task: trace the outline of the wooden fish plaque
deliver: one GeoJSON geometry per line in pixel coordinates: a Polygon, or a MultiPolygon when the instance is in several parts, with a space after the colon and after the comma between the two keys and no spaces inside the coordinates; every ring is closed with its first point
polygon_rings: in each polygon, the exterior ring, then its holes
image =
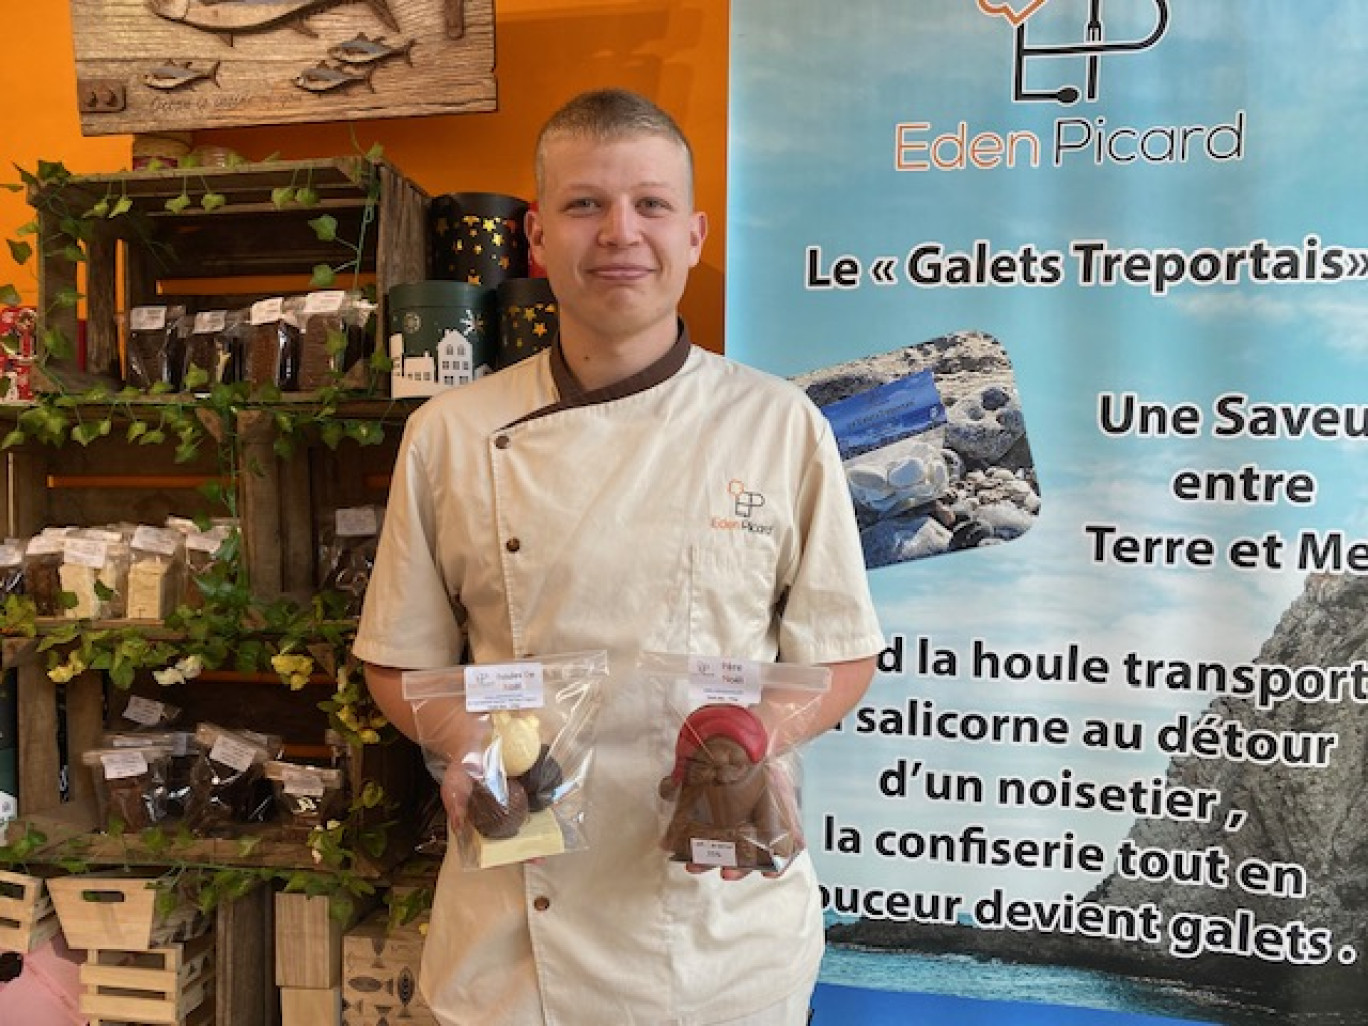
{"type": "Polygon", "coordinates": [[[496,109],[494,0],[71,0],[77,79],[77,99],[83,135],[99,135],[491,111],[496,109]]]}

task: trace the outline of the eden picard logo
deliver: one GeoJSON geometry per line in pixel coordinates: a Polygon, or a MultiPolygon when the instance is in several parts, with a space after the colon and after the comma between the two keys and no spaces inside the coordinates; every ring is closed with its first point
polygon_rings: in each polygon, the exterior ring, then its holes
{"type": "Polygon", "coordinates": [[[1119,0],[1132,9],[1147,4],[1154,8],[1155,21],[1151,32],[1139,38],[1108,38],[1103,0],[1088,0],[1078,39],[1072,41],[1032,44],[1028,38],[1028,23],[1050,0],[977,0],[979,9],[986,15],[1004,17],[1014,28],[1013,100],[1017,102],[1053,102],[1068,105],[1082,99],[1092,103],[1098,99],[1103,61],[1147,51],[1161,39],[1167,29],[1169,18],[1168,0],[1119,0]],[[1048,63],[1053,67],[1067,63],[1081,72],[1082,88],[1071,84],[1048,89],[1029,89],[1027,84],[1029,65],[1048,63]]]}
{"type": "MultiPolygon", "coordinates": [[[[1048,131],[1029,128],[976,132],[966,120],[946,127],[922,120],[908,120],[895,123],[894,166],[898,172],[967,171],[1091,164],[1095,166],[1174,164],[1241,161],[1245,154],[1246,113],[1240,109],[1212,123],[1135,125],[1115,123],[1093,106],[1088,116],[1057,117],[1048,131]]],[[[1104,63],[1148,54],[1162,39],[1170,24],[1169,0],[1078,0],[975,0],[980,13],[1007,21],[1014,30],[1011,101],[1018,105],[1048,103],[1066,107],[1082,101],[1096,105],[1103,96],[1104,63]],[[1050,3],[1058,10],[1078,11],[1078,33],[1063,41],[1043,42],[1028,36],[1030,22],[1050,3]],[[1131,37],[1111,36],[1108,26],[1117,21],[1131,27],[1146,13],[1148,31],[1131,37]]],[[[1125,102],[1120,90],[1113,87],[1107,100],[1125,102]]]]}
{"type": "Polygon", "coordinates": [[[733,478],[727,483],[727,493],[730,499],[730,516],[712,516],[711,525],[714,529],[727,530],[739,530],[762,535],[771,535],[775,527],[771,524],[760,524],[754,518],[755,513],[766,505],[766,498],[761,492],[750,490],[742,480],[733,478]]]}

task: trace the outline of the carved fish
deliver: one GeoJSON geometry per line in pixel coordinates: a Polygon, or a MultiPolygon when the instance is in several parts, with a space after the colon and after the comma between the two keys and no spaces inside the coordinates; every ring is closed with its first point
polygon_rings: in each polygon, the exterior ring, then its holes
{"type": "Polygon", "coordinates": [[[158,16],[230,37],[235,34],[264,30],[285,22],[293,22],[296,28],[310,35],[317,35],[305,22],[306,18],[327,8],[345,3],[365,2],[387,27],[398,32],[399,26],[386,0],[146,0],[148,7],[158,16]]]}
{"type": "Polygon", "coordinates": [[[207,68],[195,69],[190,61],[176,61],[169,59],[164,63],[143,74],[143,83],[152,88],[167,91],[183,88],[197,81],[208,80],[218,85],[217,75],[221,62],[215,61],[207,68]]]}
{"type": "Polygon", "coordinates": [[[371,91],[375,91],[371,81],[374,70],[374,66],[367,66],[362,72],[352,73],[320,62],[317,66],[309,68],[299,74],[292,82],[300,88],[317,93],[325,93],[349,88],[361,83],[366,84],[371,91]]]}
{"type": "Polygon", "coordinates": [[[411,51],[416,41],[412,39],[400,46],[392,46],[386,43],[382,36],[371,40],[362,32],[355,37],[328,49],[328,54],[342,63],[354,65],[365,65],[378,62],[396,56],[403,56],[408,65],[413,66],[411,51]]]}

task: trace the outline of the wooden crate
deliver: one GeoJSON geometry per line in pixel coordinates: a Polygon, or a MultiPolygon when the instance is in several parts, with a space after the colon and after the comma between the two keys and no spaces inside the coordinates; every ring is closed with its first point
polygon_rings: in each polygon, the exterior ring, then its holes
{"type": "Polygon", "coordinates": [[[83,134],[94,135],[386,117],[492,111],[496,109],[494,0],[375,0],[371,3],[291,5],[302,12],[296,17],[250,18],[259,25],[224,25],[211,3],[148,3],[143,0],[72,0],[71,11],[76,54],[77,100],[83,134]],[[393,48],[394,52],[365,66],[343,63],[337,47],[363,38],[393,48]],[[320,66],[351,77],[326,90],[327,81],[296,83],[320,66]],[[197,77],[177,85],[188,73],[197,77]]]}
{"type": "MultiPolygon", "coordinates": [[[[179,170],[147,170],[79,177],[29,193],[36,213],[40,240],[39,293],[40,327],[60,329],[71,341],[77,337],[77,310],[54,302],[63,289],[74,289],[87,295],[87,373],[103,381],[121,380],[118,316],[138,306],[171,302],[175,296],[201,297],[207,292],[259,299],[264,278],[291,276],[306,283],[316,264],[338,266],[357,256],[344,242],[320,240],[308,222],[326,213],[337,220],[336,240],[361,241],[361,271],[373,274],[381,304],[378,323],[384,325],[383,297],[391,284],[425,279],[428,268],[427,194],[389,163],[343,157],[319,160],[265,162],[233,168],[197,168],[191,178],[179,170]],[[64,217],[77,217],[109,198],[128,201],[127,213],[93,222],[86,264],[77,265],[63,255],[73,241],[63,228],[64,217]],[[307,185],[320,196],[317,205],[275,204],[274,190],[307,185]],[[165,207],[189,188],[197,198],[211,193],[224,198],[223,205],[208,211],[197,201],[178,214],[165,207]],[[371,173],[379,189],[378,202],[370,197],[371,173]],[[235,286],[231,279],[249,279],[250,283],[235,286]],[[84,282],[78,280],[78,266],[84,266],[84,282]]],[[[90,383],[71,364],[48,363],[52,375],[76,386],[90,383]]],[[[52,382],[39,380],[34,387],[51,389],[52,382]]]]}
{"type": "Polygon", "coordinates": [[[342,1000],[340,987],[318,988],[281,987],[280,991],[281,1005],[281,1026],[336,1026],[340,1022],[342,1000]]]}
{"type": "Polygon", "coordinates": [[[48,885],[66,941],[73,949],[143,951],[200,935],[212,924],[194,905],[182,902],[166,913],[156,907],[157,891],[154,878],[121,874],[80,874],[51,879],[48,885]]]}
{"type": "Polygon", "coordinates": [[[57,932],[59,925],[44,879],[10,871],[0,871],[0,950],[25,953],[38,947],[57,932]]]}
{"type": "Polygon", "coordinates": [[[190,941],[134,952],[115,950],[90,950],[79,972],[81,987],[80,1010],[97,1022],[186,1023],[192,1013],[208,1005],[211,1022],[215,990],[215,938],[212,932],[190,941]]]}
{"type": "Polygon", "coordinates": [[[419,920],[391,930],[386,912],[382,910],[369,917],[346,934],[343,944],[343,1026],[375,1026],[385,1020],[410,1022],[417,1026],[437,1026],[437,1020],[416,988],[425,937],[419,920]]]}
{"type": "Polygon", "coordinates": [[[369,910],[369,905],[358,903],[348,921],[339,921],[330,914],[330,904],[327,897],[281,892],[275,895],[276,950],[275,981],[282,988],[320,990],[340,987],[342,977],[342,947],[344,934],[369,910]]]}

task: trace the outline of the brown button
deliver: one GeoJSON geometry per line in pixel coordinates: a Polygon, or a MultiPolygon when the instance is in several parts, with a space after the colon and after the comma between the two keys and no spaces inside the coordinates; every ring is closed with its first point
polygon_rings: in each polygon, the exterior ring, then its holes
{"type": "Polygon", "coordinates": [[[500,435],[495,438],[494,443],[497,449],[505,449],[509,447],[511,443],[511,439],[506,435],[500,435]]]}
{"type": "Polygon", "coordinates": [[[511,538],[506,541],[505,546],[506,550],[512,553],[518,552],[521,547],[521,541],[517,538],[511,538]]]}
{"type": "Polygon", "coordinates": [[[534,899],[533,904],[534,909],[538,911],[545,911],[549,908],[551,903],[549,898],[543,895],[539,895],[534,899]]]}

